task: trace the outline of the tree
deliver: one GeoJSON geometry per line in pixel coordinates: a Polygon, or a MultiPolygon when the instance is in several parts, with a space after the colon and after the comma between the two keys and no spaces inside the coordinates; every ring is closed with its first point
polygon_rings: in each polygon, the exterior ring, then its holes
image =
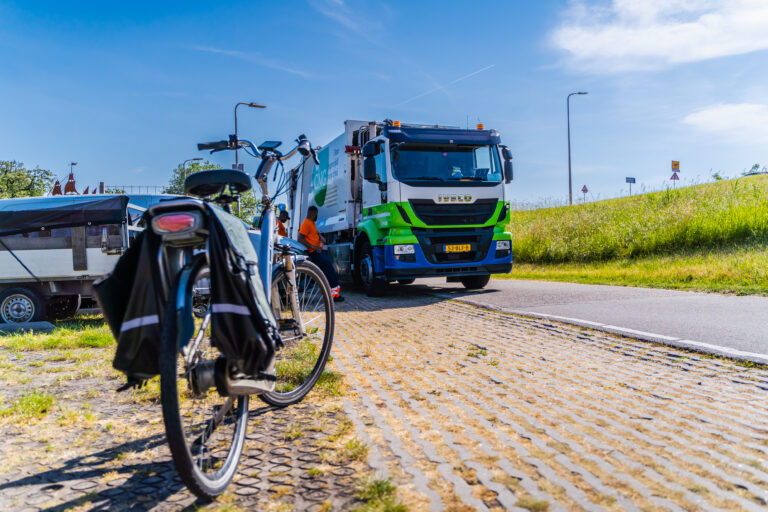
{"type": "Polygon", "coordinates": [[[49,191],[54,181],[55,176],[51,171],[38,168],[32,169],[26,169],[22,162],[12,161],[0,161],[0,198],[31,197],[44,195],[49,191]]]}

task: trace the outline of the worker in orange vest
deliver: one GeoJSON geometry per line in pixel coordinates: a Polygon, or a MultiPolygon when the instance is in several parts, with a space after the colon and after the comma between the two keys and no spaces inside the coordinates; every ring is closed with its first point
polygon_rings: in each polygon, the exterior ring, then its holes
{"type": "Polygon", "coordinates": [[[290,220],[290,216],[286,210],[282,210],[279,215],[277,222],[277,229],[278,235],[284,237],[288,237],[287,229],[285,224],[290,220]]]}
{"type": "Polygon", "coordinates": [[[309,259],[319,267],[325,275],[330,285],[333,299],[336,303],[344,301],[344,297],[341,296],[338,276],[326,253],[324,244],[326,240],[319,233],[315,223],[318,215],[318,210],[316,206],[309,206],[307,216],[301,225],[298,236],[298,241],[306,247],[309,251],[309,259]]]}

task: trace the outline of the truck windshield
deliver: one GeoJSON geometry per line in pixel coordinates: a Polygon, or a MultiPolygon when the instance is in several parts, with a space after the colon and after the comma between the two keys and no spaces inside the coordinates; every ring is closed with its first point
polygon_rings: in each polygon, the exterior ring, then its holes
{"type": "Polygon", "coordinates": [[[392,147],[391,164],[394,177],[398,180],[404,182],[428,181],[433,182],[485,182],[497,183],[502,181],[501,167],[496,147],[491,145],[456,145],[434,144],[415,144],[401,143],[392,147]]]}

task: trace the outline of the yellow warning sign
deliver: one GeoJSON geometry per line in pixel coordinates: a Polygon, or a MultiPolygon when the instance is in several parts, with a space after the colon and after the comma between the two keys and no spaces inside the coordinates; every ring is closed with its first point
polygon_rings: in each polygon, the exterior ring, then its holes
{"type": "Polygon", "coordinates": [[[679,161],[674,161],[674,159],[671,163],[671,165],[672,171],[676,172],[679,171],[679,161]]]}

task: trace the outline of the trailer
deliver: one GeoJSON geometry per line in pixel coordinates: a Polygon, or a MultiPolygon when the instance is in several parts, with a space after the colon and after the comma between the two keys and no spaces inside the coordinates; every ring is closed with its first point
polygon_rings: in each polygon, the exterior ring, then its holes
{"type": "Polygon", "coordinates": [[[65,318],[75,313],[83,301],[92,297],[92,284],[112,271],[118,259],[128,247],[132,239],[142,230],[141,217],[148,207],[168,196],[87,195],[28,198],[0,200],[0,322],[23,322],[65,318]]]}
{"type": "Polygon", "coordinates": [[[296,239],[300,224],[310,206],[318,208],[317,228],[326,239],[329,256],[340,277],[355,281],[371,296],[381,295],[389,282],[408,284],[421,277],[445,277],[470,289],[482,288],[488,283],[491,273],[509,273],[512,264],[511,235],[507,228],[509,207],[504,186],[513,179],[511,150],[501,143],[499,134],[480,125],[475,129],[427,125],[404,124],[389,120],[382,122],[347,120],[344,124],[344,132],[318,151],[319,166],[310,160],[292,171],[287,207],[293,220],[289,235],[296,239]]]}

